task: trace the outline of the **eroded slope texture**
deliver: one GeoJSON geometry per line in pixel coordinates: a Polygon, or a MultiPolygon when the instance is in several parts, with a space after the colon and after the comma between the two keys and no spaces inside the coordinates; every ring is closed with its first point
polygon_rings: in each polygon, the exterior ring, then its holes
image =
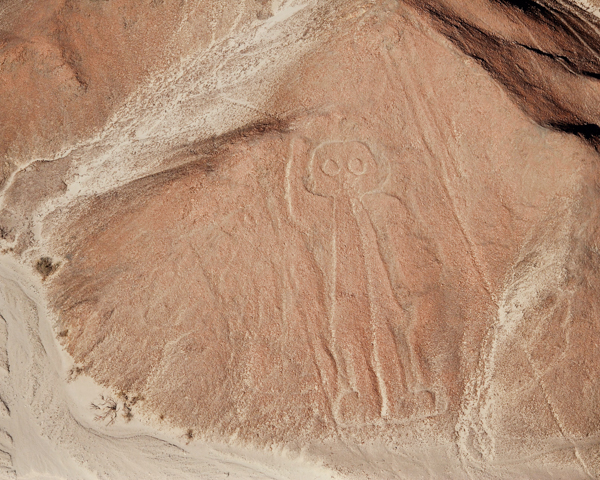
{"type": "MultiPolygon", "coordinates": [[[[257,99],[248,91],[238,93],[237,101],[251,105],[255,116],[216,136],[179,141],[160,153],[161,169],[150,175],[128,157],[117,158],[135,178],[121,186],[91,195],[72,196],[40,221],[14,223],[10,238],[21,251],[49,256],[61,265],[46,280],[62,343],[82,371],[102,384],[145,398],[138,408],[152,419],[190,430],[200,437],[299,447],[339,439],[348,445],[377,439],[389,447],[442,445],[473,478],[553,478],[598,478],[600,474],[600,315],[598,154],[600,21],[582,8],[562,2],[417,0],[408,2],[348,2],[345,13],[302,35],[318,39],[281,72],[266,94],[257,99]]],[[[99,100],[109,82],[123,82],[145,68],[127,55],[158,64],[146,43],[86,66],[93,53],[70,54],[83,37],[69,31],[69,19],[81,10],[66,2],[53,24],[55,40],[11,40],[11,68],[3,66],[1,95],[13,95],[12,71],[33,66],[43,45],[71,83],[58,79],[78,116],[91,107],[99,125],[109,104],[99,100]],[[111,62],[122,64],[119,76],[113,75],[111,62]]],[[[74,191],[68,172],[81,157],[74,156],[21,173],[35,179],[4,197],[11,219],[30,209],[27,196],[42,174],[55,179],[43,199],[74,191]]],[[[34,114],[24,146],[6,152],[52,149],[43,137],[49,121],[13,102],[7,119],[34,114]]],[[[163,47],[171,33],[166,22],[164,37],[150,36],[163,47]]],[[[151,24],[158,3],[139,17],[151,24]]],[[[100,31],[101,20],[80,27],[100,31]]],[[[74,130],[63,129],[60,137],[71,140],[74,130]]],[[[93,1],[89,9],[110,8],[93,1]]],[[[10,139],[10,121],[2,133],[10,139]]]]}

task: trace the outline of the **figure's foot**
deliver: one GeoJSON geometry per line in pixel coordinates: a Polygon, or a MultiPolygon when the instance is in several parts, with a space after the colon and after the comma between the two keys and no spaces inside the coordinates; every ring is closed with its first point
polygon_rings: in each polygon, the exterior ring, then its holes
{"type": "Polygon", "coordinates": [[[358,425],[371,424],[377,422],[380,418],[381,403],[378,395],[361,395],[353,390],[345,394],[339,399],[337,409],[337,420],[340,425],[358,425]]]}
{"type": "Polygon", "coordinates": [[[391,421],[406,421],[434,416],[442,413],[445,409],[443,400],[432,390],[423,389],[415,392],[411,392],[395,399],[390,399],[388,411],[386,418],[391,421]]]}
{"type": "Polygon", "coordinates": [[[438,415],[446,411],[446,403],[444,396],[431,390],[424,389],[415,392],[411,392],[388,400],[387,406],[383,410],[379,397],[375,395],[368,397],[353,391],[345,394],[337,401],[336,420],[341,425],[352,426],[371,424],[384,420],[402,423],[438,415]]]}

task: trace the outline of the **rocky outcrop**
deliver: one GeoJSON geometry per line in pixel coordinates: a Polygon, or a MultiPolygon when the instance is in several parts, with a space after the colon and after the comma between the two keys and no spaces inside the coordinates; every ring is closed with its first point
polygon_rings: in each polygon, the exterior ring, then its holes
{"type": "MultiPolygon", "coordinates": [[[[21,145],[7,140],[6,162],[42,145],[47,158],[13,174],[3,191],[4,248],[38,266],[56,322],[55,333],[76,364],[71,376],[87,375],[105,387],[139,400],[133,410],[159,429],[180,428],[192,439],[303,449],[345,474],[388,478],[594,478],[600,476],[598,245],[598,86],[598,18],[571,3],[431,0],[423,2],[348,2],[338,8],[318,4],[271,11],[264,2],[247,7],[230,24],[225,10],[215,17],[230,27],[221,43],[212,29],[192,48],[174,27],[183,13],[174,6],[159,4],[159,53],[134,35],[122,47],[78,76],[72,67],[73,89],[106,88],[124,75],[138,76],[121,89],[124,104],[106,103],[102,93],[83,93],[98,120],[72,136],[53,136],[53,141],[73,145],[115,114],[96,138],[51,161],[58,144],[35,140],[46,120],[37,115],[21,145]],[[163,70],[171,61],[174,68],[144,81],[144,64],[163,70]],[[175,51],[197,52],[178,64],[175,51]],[[111,62],[124,66],[113,81],[111,62]]],[[[62,6],[57,12],[96,8],[79,27],[84,32],[124,11],[111,2],[62,6]]],[[[59,102],[61,111],[87,112],[82,103],[59,102]]],[[[66,29],[62,42],[78,42],[79,35],[66,29]]],[[[16,104],[15,126],[28,111],[16,104]]],[[[97,57],[81,52],[81,66],[97,57]]],[[[150,14],[138,12],[139,22],[151,22],[150,14]]]]}
{"type": "Polygon", "coordinates": [[[465,3],[449,0],[440,2],[418,2],[418,7],[430,15],[438,29],[467,54],[476,59],[496,79],[503,84],[528,115],[542,125],[595,140],[600,132],[598,128],[599,116],[597,105],[600,70],[598,43],[598,17],[570,3],[557,1],[482,1],[465,3]]]}

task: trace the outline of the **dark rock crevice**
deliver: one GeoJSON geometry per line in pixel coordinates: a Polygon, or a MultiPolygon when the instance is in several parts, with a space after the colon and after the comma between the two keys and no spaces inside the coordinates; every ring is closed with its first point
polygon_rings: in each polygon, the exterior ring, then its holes
{"type": "Polygon", "coordinates": [[[415,6],[429,15],[435,27],[465,53],[475,59],[498,81],[504,86],[523,110],[540,125],[582,137],[597,147],[600,143],[600,41],[600,20],[578,7],[555,2],[495,0],[483,2],[489,7],[503,14],[506,18],[496,18],[499,26],[473,18],[458,1],[451,0],[447,2],[427,1],[415,6]],[[511,21],[514,28],[505,28],[511,21]],[[524,41],[523,37],[529,37],[529,41],[524,41]],[[515,26],[523,26],[523,31],[515,26]]]}

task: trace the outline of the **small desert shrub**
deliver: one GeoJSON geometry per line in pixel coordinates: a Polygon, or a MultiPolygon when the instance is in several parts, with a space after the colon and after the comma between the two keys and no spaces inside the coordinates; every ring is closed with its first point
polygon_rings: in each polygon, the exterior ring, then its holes
{"type": "Polygon", "coordinates": [[[41,274],[43,279],[47,278],[50,275],[58,268],[59,264],[55,264],[50,257],[41,257],[36,264],[36,270],[41,274]]]}
{"type": "Polygon", "coordinates": [[[75,365],[68,371],[67,380],[69,382],[74,381],[80,374],[85,372],[85,367],[75,365]]]}
{"type": "Polygon", "coordinates": [[[95,420],[98,421],[107,422],[107,425],[112,425],[116,420],[119,408],[118,404],[115,400],[110,397],[106,397],[102,394],[100,401],[91,403],[92,408],[98,412],[95,416],[95,420]]]}
{"type": "Polygon", "coordinates": [[[119,415],[127,422],[131,421],[134,416],[132,408],[135,404],[144,399],[143,396],[130,396],[121,390],[116,396],[116,400],[109,396],[102,395],[98,401],[91,403],[91,408],[97,411],[95,418],[96,421],[105,422],[108,426],[114,424],[119,415]]]}

